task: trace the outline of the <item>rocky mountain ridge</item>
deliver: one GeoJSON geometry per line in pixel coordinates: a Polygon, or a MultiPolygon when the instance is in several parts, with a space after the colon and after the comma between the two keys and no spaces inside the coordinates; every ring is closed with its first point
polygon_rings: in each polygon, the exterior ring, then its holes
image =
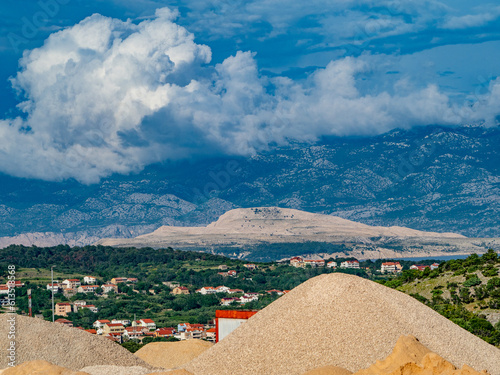
{"type": "Polygon", "coordinates": [[[432,126],[405,130],[396,130],[379,136],[323,139],[313,144],[294,144],[274,148],[270,151],[249,157],[226,157],[149,166],[142,172],[126,176],[114,175],[94,185],[86,186],[73,181],[48,182],[0,176],[0,236],[3,244],[19,240],[18,235],[39,238],[32,233],[45,233],[45,237],[82,245],[94,242],[95,237],[133,237],[150,232],[162,226],[196,226],[207,225],[229,210],[240,207],[277,206],[336,216],[370,225],[383,226],[401,226],[427,231],[459,233],[469,237],[500,237],[500,128],[465,127],[451,128],[432,126]]]}

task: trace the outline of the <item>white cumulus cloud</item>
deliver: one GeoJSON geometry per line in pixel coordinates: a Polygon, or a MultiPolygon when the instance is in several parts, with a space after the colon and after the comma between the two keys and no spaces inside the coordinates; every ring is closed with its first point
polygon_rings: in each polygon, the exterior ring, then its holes
{"type": "MultiPolygon", "coordinates": [[[[74,178],[84,183],[93,183],[110,174],[136,171],[153,162],[211,154],[247,155],[268,148],[270,144],[284,144],[291,140],[313,140],[322,135],[377,134],[398,127],[433,124],[454,124],[479,117],[481,113],[487,113],[490,120],[495,118],[495,100],[484,98],[476,111],[461,112],[449,104],[448,97],[434,85],[410,90],[404,85],[395,85],[392,92],[363,93],[358,87],[358,76],[375,69],[380,58],[365,56],[332,61],[323,69],[319,69],[303,81],[294,81],[284,77],[267,77],[260,74],[254,54],[250,52],[239,52],[216,65],[211,64],[211,49],[195,42],[193,34],[175,23],[176,13],[164,8],[158,10],[154,18],[135,23],[94,15],[74,26],[52,34],[42,47],[26,52],[20,63],[22,69],[12,80],[14,88],[27,99],[18,106],[25,112],[24,118],[0,120],[0,170],[16,176],[54,180],[74,178]]],[[[499,87],[492,85],[490,91],[496,96],[499,87]]]]}

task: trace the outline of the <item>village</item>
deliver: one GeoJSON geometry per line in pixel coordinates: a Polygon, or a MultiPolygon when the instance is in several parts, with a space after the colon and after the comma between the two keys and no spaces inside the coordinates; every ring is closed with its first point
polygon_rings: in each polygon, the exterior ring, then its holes
{"type": "MultiPolygon", "coordinates": [[[[45,286],[52,296],[61,294],[68,300],[58,302],[53,304],[53,318],[55,322],[79,329],[108,338],[119,343],[131,340],[142,343],[144,339],[167,339],[186,340],[195,338],[215,342],[216,336],[215,319],[209,321],[204,324],[184,322],[173,326],[159,326],[152,318],[147,316],[125,319],[108,316],[104,319],[96,319],[92,324],[92,328],[78,326],[74,326],[74,322],[67,318],[72,314],[77,313],[86,309],[96,315],[100,309],[91,301],[97,297],[106,299],[111,295],[120,295],[121,286],[125,285],[131,288],[134,293],[141,293],[133,287],[139,282],[138,278],[121,276],[112,278],[103,283],[97,276],[88,275],[80,278],[70,278],[62,280],[54,280],[45,286]],[[77,295],[81,297],[86,295],[94,297],[88,301],[83,298],[70,300],[77,295]]],[[[263,291],[247,291],[237,288],[231,288],[224,285],[214,286],[203,286],[198,289],[176,282],[169,281],[161,283],[169,288],[171,296],[187,296],[193,294],[203,296],[216,296],[222,309],[229,308],[245,309],[248,304],[257,301],[265,295],[277,298],[288,293],[289,290],[270,289],[263,291]]],[[[311,268],[321,268],[333,270],[358,270],[362,268],[358,259],[346,260],[338,263],[332,260],[328,261],[321,259],[308,259],[298,256],[290,258],[287,262],[290,267],[306,269],[311,268]]],[[[396,274],[402,272],[403,268],[399,262],[383,262],[377,272],[381,274],[396,274]]],[[[226,278],[236,278],[238,274],[237,270],[230,269],[224,264],[219,264],[217,275],[226,278]]],[[[430,265],[413,264],[409,268],[414,270],[423,271],[427,268],[434,271],[440,264],[435,263],[430,265]]],[[[259,265],[250,263],[242,265],[245,269],[255,271],[259,270],[259,265]]],[[[24,287],[24,283],[18,280],[9,286],[16,288],[24,287]]],[[[0,296],[10,289],[5,285],[0,285],[0,296]]],[[[155,290],[151,289],[147,291],[154,296],[155,290]]]]}

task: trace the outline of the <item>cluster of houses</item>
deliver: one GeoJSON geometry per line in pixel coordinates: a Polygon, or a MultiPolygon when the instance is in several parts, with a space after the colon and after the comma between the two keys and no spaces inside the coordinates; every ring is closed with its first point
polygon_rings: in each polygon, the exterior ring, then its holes
{"type": "Polygon", "coordinates": [[[103,295],[112,292],[118,293],[118,284],[122,283],[133,284],[138,282],[137,278],[133,278],[117,277],[113,278],[107,283],[100,285],[97,284],[97,278],[92,276],[84,276],[83,282],[79,279],[66,279],[61,282],[57,281],[46,285],[47,290],[52,291],[55,293],[62,292],[66,296],[71,296],[77,293],[91,293],[95,294],[98,289],[102,290],[103,295]]]}
{"type": "Polygon", "coordinates": [[[1,284],[0,287],[0,306],[3,307],[9,306],[10,302],[8,298],[9,290],[12,288],[19,288],[24,286],[25,284],[18,280],[14,280],[16,281],[12,281],[7,284],[1,284]]]}
{"type": "Polygon", "coordinates": [[[429,268],[431,271],[436,269],[440,266],[439,265],[438,263],[434,263],[429,266],[430,265],[420,265],[416,264],[411,266],[410,269],[412,270],[416,270],[423,271],[427,268],[429,268]]]}
{"type": "MultiPolygon", "coordinates": [[[[215,342],[216,338],[216,331],[213,324],[206,325],[200,324],[180,323],[176,328],[170,327],[158,328],[152,319],[143,319],[131,321],[126,319],[115,319],[111,320],[103,319],[97,320],[92,324],[93,328],[85,330],[90,333],[103,336],[120,343],[133,339],[142,342],[143,338],[150,337],[154,338],[161,337],[174,337],[180,340],[197,339],[204,339],[215,342]]],[[[73,328],[73,323],[69,320],[62,318],[55,321],[73,328]]],[[[75,328],[82,329],[80,326],[75,328]]]]}
{"type": "MultiPolygon", "coordinates": [[[[337,262],[333,261],[326,262],[322,259],[305,259],[301,256],[297,256],[290,259],[290,265],[294,267],[298,267],[305,268],[308,266],[315,267],[324,267],[336,269],[338,265],[337,266],[337,262]]],[[[349,268],[354,269],[360,269],[359,262],[356,260],[348,260],[340,263],[340,267],[345,269],[349,268]]]]}

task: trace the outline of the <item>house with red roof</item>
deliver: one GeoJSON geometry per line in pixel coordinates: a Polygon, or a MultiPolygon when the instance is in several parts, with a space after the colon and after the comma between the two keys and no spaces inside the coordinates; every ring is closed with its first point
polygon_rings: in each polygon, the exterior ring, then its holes
{"type": "Polygon", "coordinates": [[[112,323],[109,320],[105,319],[101,320],[97,320],[93,323],[93,327],[96,329],[102,328],[105,324],[112,323]]]}
{"type": "Polygon", "coordinates": [[[172,327],[168,327],[166,328],[160,328],[155,330],[155,337],[170,337],[174,336],[176,332],[174,328],[172,327]]]}
{"type": "Polygon", "coordinates": [[[62,318],[55,320],[56,324],[57,323],[63,324],[70,327],[73,327],[73,322],[69,320],[62,318]]]}
{"type": "Polygon", "coordinates": [[[386,262],[381,264],[381,273],[396,273],[401,272],[403,267],[401,265],[399,262],[386,262]]]}
{"type": "Polygon", "coordinates": [[[431,269],[429,265],[419,265],[415,264],[410,267],[410,270],[414,270],[423,271],[427,268],[431,269]]]}
{"type": "Polygon", "coordinates": [[[138,321],[137,320],[136,324],[142,327],[146,328],[150,331],[153,331],[157,329],[155,322],[151,319],[142,319],[138,321]]]}

